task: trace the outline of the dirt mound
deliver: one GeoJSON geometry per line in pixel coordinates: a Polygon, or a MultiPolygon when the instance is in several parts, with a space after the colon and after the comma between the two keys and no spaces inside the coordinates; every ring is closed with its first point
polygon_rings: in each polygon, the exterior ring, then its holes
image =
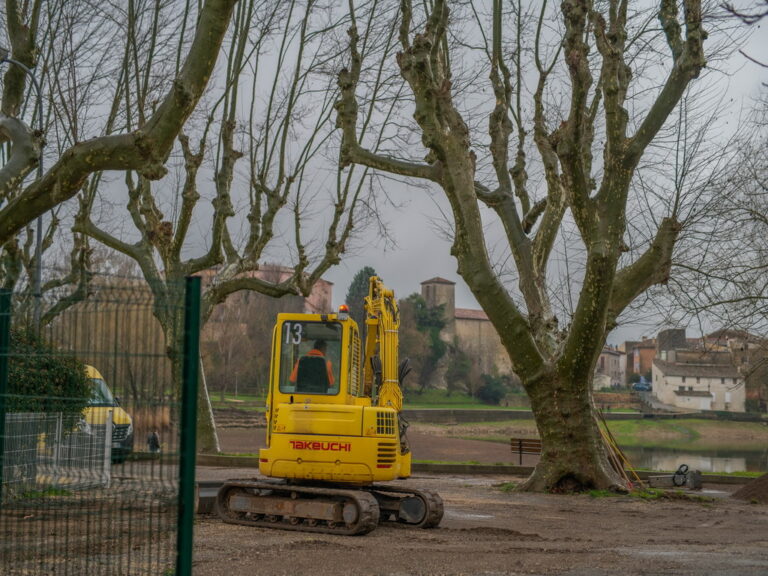
{"type": "Polygon", "coordinates": [[[734,491],[732,497],[751,502],[755,502],[764,504],[768,504],[768,474],[766,474],[757,478],[735,492],[734,491]]]}

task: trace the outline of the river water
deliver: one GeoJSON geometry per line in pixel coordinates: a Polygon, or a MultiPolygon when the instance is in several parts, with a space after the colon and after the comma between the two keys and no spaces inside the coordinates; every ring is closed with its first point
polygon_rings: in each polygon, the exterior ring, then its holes
{"type": "Polygon", "coordinates": [[[702,472],[725,473],[749,471],[768,472],[768,446],[762,450],[725,450],[691,451],[653,448],[626,448],[622,449],[633,468],[663,471],[675,471],[681,464],[685,464],[692,470],[698,470],[702,472]]]}

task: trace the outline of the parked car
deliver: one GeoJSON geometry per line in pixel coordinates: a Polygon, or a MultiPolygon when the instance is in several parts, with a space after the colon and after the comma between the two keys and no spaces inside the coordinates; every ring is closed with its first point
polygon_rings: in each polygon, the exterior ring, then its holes
{"type": "Polygon", "coordinates": [[[637,391],[651,391],[652,389],[651,384],[644,382],[637,382],[632,385],[632,390],[637,391]]]}
{"type": "Polygon", "coordinates": [[[113,462],[123,462],[133,450],[134,440],[134,434],[132,418],[120,405],[102,376],[95,367],[86,365],[86,374],[91,384],[91,397],[83,413],[85,421],[92,428],[99,426],[106,426],[108,412],[112,410],[112,449],[111,456],[113,462]]]}

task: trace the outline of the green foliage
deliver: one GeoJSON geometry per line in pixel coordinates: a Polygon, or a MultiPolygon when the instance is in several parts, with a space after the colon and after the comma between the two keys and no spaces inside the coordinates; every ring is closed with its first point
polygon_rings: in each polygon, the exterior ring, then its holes
{"type": "Polygon", "coordinates": [[[351,282],[346,295],[345,302],[349,308],[351,318],[355,320],[360,328],[362,334],[364,333],[365,327],[364,300],[368,295],[369,291],[369,278],[372,276],[377,276],[376,271],[372,267],[366,266],[356,273],[351,282]]]}
{"type": "Polygon", "coordinates": [[[452,357],[446,371],[446,378],[448,391],[452,393],[457,390],[464,389],[471,391],[470,380],[472,365],[468,356],[460,350],[456,350],[452,357]]]}
{"type": "Polygon", "coordinates": [[[429,307],[423,297],[416,293],[409,295],[407,300],[414,305],[417,325],[420,330],[425,332],[430,331],[436,331],[438,334],[446,325],[444,305],[433,307],[429,307]]]}
{"type": "Polygon", "coordinates": [[[503,378],[491,376],[492,375],[482,374],[481,379],[482,384],[478,390],[477,395],[480,400],[487,404],[494,405],[499,405],[502,399],[506,396],[507,388],[503,378]]]}
{"type": "Polygon", "coordinates": [[[629,492],[629,496],[643,500],[681,500],[692,501],[706,504],[714,501],[714,497],[704,496],[677,489],[675,490],[666,490],[647,487],[643,487],[629,492]]]}
{"type": "Polygon", "coordinates": [[[516,491],[518,487],[518,482],[505,482],[500,484],[494,485],[494,487],[505,493],[508,493],[516,491]]]}
{"type": "Polygon", "coordinates": [[[78,414],[84,409],[90,396],[90,385],[86,377],[84,365],[73,356],[58,350],[40,339],[30,330],[11,329],[8,393],[6,408],[8,412],[37,412],[78,414]]]}
{"type": "Polygon", "coordinates": [[[447,350],[447,345],[440,337],[440,333],[445,325],[444,306],[428,307],[426,302],[419,294],[415,293],[400,301],[401,319],[401,344],[405,345],[407,341],[411,346],[408,350],[408,355],[418,368],[418,376],[419,390],[423,392],[436,368],[439,361],[445,354],[447,350]],[[408,323],[414,323],[418,336],[408,333],[412,328],[408,323]]]}
{"type": "Polygon", "coordinates": [[[653,378],[652,377],[652,369],[648,369],[643,376],[647,382],[652,382],[653,378]]]}
{"type": "Polygon", "coordinates": [[[58,496],[67,496],[72,495],[70,491],[54,487],[50,487],[43,490],[29,490],[21,494],[21,498],[29,500],[38,499],[45,499],[58,496]]]}
{"type": "Polygon", "coordinates": [[[745,408],[746,412],[751,413],[761,413],[761,404],[760,399],[756,398],[747,398],[745,401],[745,408]]]}

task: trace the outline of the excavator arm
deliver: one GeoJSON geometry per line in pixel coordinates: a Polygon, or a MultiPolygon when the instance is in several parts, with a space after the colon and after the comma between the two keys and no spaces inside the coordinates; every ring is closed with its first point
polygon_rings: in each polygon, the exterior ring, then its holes
{"type": "Polygon", "coordinates": [[[385,288],[380,278],[373,276],[369,280],[369,293],[365,300],[366,323],[367,329],[366,333],[364,367],[364,380],[367,390],[371,391],[372,401],[379,406],[389,406],[399,413],[402,409],[403,399],[399,378],[398,348],[399,342],[399,311],[393,290],[385,288]]]}

